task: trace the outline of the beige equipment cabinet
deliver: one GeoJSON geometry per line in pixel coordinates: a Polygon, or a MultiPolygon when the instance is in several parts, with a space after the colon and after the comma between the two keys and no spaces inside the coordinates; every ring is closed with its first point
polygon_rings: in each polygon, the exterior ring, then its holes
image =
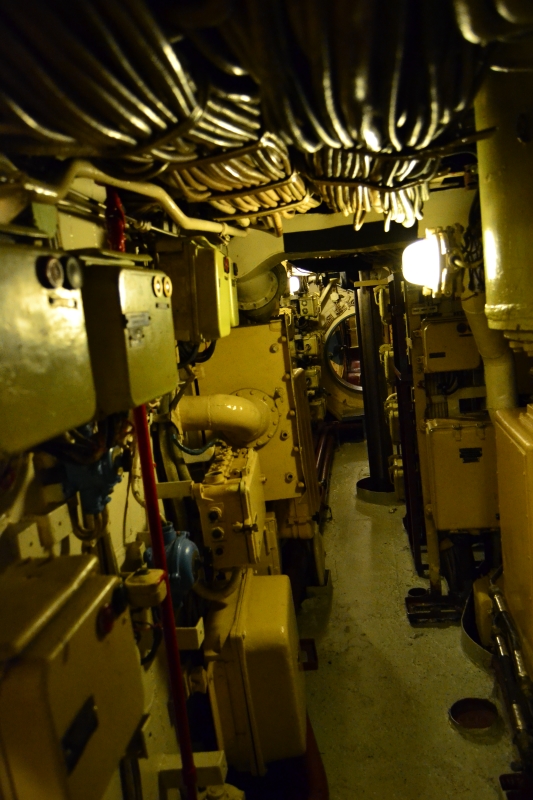
{"type": "Polygon", "coordinates": [[[171,279],[174,286],[172,301],[173,315],[176,339],[180,341],[202,342],[216,340],[229,335],[231,327],[239,324],[235,267],[221,251],[213,246],[203,236],[193,240],[175,243],[175,241],[159,243],[159,265],[171,279]]]}
{"type": "Polygon", "coordinates": [[[520,634],[529,671],[533,672],[533,406],[528,404],[527,409],[500,410],[496,414],[496,439],[498,455],[498,482],[500,501],[501,534],[505,589],[505,595],[511,614],[520,634]]]}
{"type": "Polygon", "coordinates": [[[85,268],[83,296],[90,353],[99,409],[106,415],[138,406],[171,391],[176,387],[178,379],[171,304],[172,284],[164,273],[150,269],[118,265],[107,263],[90,265],[85,268]]]}
{"type": "Polygon", "coordinates": [[[211,700],[219,748],[225,751],[229,764],[240,770],[263,775],[269,762],[302,755],[306,748],[306,707],[304,673],[299,657],[299,642],[289,578],[283,575],[257,576],[249,569],[243,572],[240,586],[227,601],[227,606],[211,611],[206,624],[205,655],[208,666],[208,689],[211,700]]]}
{"type": "Polygon", "coordinates": [[[462,530],[491,529],[498,527],[498,495],[496,473],[496,454],[494,428],[490,422],[444,419],[426,421],[426,438],[431,498],[431,514],[437,530],[449,531],[462,530]]]}
{"type": "Polygon", "coordinates": [[[91,556],[64,556],[49,560],[26,560],[10,567],[3,573],[0,585],[0,657],[3,662],[0,686],[0,787],[2,797],[19,800],[100,800],[143,717],[143,690],[138,656],[128,612],[115,604],[114,593],[120,581],[116,578],[97,574],[97,559],[91,556]]]}
{"type": "Polygon", "coordinates": [[[0,452],[10,454],[28,449],[69,429],[87,422],[95,415],[96,402],[80,288],[67,288],[60,276],[64,268],[58,259],[64,256],[40,248],[2,245],[0,253],[0,452]],[[47,269],[57,286],[53,289],[46,277],[47,269]]]}
{"type": "Polygon", "coordinates": [[[476,369],[480,364],[480,356],[470,327],[464,318],[441,320],[425,320],[421,327],[423,346],[424,371],[429,373],[436,372],[445,372],[476,369]]]}

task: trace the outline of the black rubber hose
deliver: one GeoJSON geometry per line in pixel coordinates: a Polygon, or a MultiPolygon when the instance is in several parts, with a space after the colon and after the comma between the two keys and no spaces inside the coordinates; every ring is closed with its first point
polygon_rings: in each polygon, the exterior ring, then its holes
{"type": "Polygon", "coordinates": [[[213,340],[205,350],[201,352],[197,353],[195,359],[196,363],[204,363],[208,361],[213,355],[215,351],[216,345],[216,340],[213,340]]]}

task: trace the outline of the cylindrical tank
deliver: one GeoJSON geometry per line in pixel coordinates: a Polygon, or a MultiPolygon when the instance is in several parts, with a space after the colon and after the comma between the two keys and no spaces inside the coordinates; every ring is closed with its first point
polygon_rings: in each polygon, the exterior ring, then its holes
{"type": "Polygon", "coordinates": [[[533,254],[533,226],[530,218],[533,205],[533,72],[490,72],[476,100],[476,126],[478,130],[497,128],[490,136],[478,143],[479,178],[483,231],[486,285],[486,314],[491,328],[505,331],[508,338],[524,343],[526,349],[533,348],[533,281],[531,277],[531,265],[533,254]]]}

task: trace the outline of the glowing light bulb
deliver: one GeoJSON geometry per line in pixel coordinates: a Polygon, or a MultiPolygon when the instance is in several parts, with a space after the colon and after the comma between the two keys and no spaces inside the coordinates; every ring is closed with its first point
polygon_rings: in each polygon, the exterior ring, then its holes
{"type": "Polygon", "coordinates": [[[291,276],[289,279],[289,283],[290,293],[292,295],[297,294],[300,288],[300,282],[299,278],[295,276],[291,276]]]}
{"type": "Polygon", "coordinates": [[[441,279],[441,248],[438,236],[430,233],[426,239],[421,239],[411,244],[403,251],[402,262],[402,271],[405,279],[410,283],[429,288],[435,293],[439,291],[441,279]]]}

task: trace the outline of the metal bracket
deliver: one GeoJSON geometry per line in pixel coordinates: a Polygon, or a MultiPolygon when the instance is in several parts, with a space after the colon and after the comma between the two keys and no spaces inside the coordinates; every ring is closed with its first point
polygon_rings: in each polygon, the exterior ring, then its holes
{"type": "Polygon", "coordinates": [[[424,589],[416,588],[410,590],[405,599],[408,621],[412,626],[425,625],[437,625],[453,623],[459,623],[462,615],[463,605],[454,595],[440,595],[424,589]]]}
{"type": "Polygon", "coordinates": [[[163,483],[157,483],[156,487],[158,499],[173,499],[177,498],[180,499],[188,496],[192,496],[192,490],[193,482],[186,480],[184,481],[171,481],[163,483]]]}

